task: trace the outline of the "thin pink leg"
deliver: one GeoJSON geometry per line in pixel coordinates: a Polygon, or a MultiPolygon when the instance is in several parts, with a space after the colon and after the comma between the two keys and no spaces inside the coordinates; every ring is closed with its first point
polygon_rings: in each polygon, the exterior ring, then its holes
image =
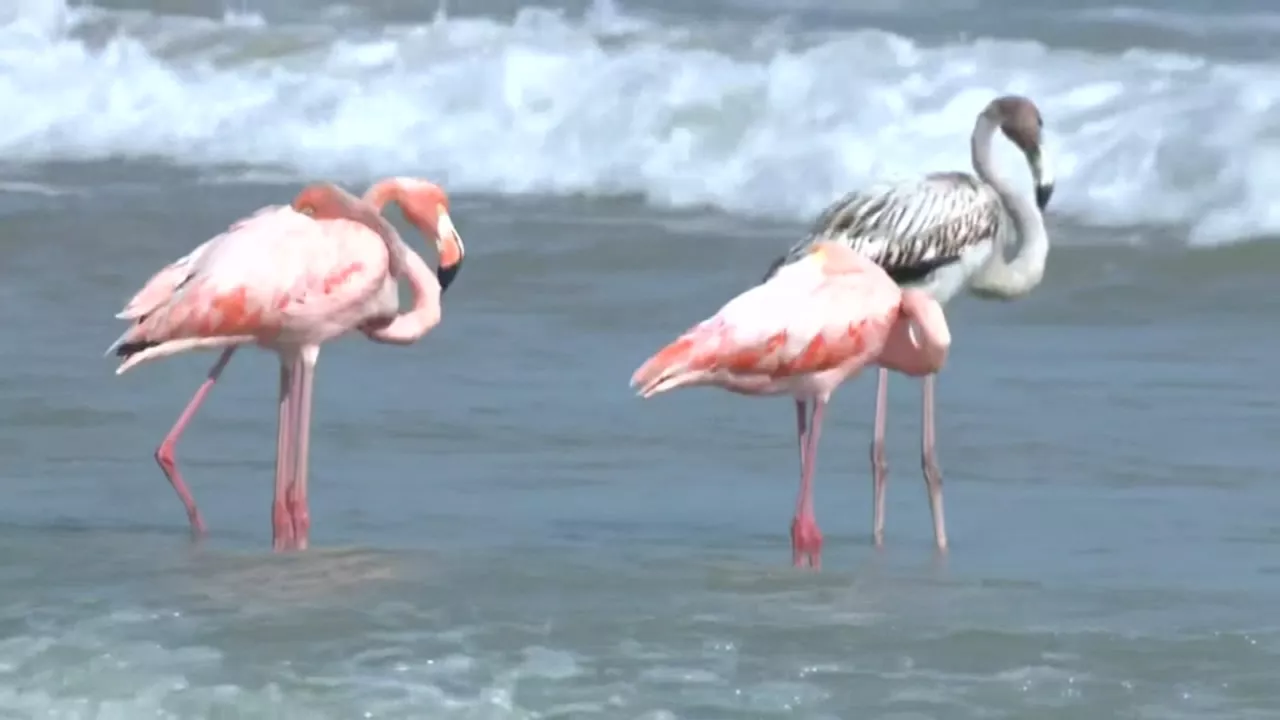
{"type": "Polygon", "coordinates": [[[303,550],[308,548],[310,523],[308,501],[309,439],[314,377],[318,348],[304,348],[301,359],[297,365],[299,398],[295,407],[296,415],[294,419],[296,438],[293,475],[288,497],[288,503],[294,534],[294,549],[303,550]]]}
{"type": "Polygon", "coordinates": [[[236,347],[226,348],[207,374],[207,378],[197,390],[155,452],[154,456],[158,465],[178,495],[187,512],[193,536],[202,536],[206,531],[206,527],[193,498],[177,467],[174,453],[178,441],[198,409],[234,354],[236,347]]]}
{"type": "Polygon", "coordinates": [[[884,539],[885,509],[885,489],[887,470],[887,464],[884,446],[884,442],[887,408],[887,388],[889,377],[888,371],[883,368],[879,370],[874,421],[873,438],[870,450],[870,454],[873,482],[873,541],[876,546],[882,546],[884,539]]]}
{"type": "MultiPolygon", "coordinates": [[[[798,422],[800,437],[802,462],[800,491],[796,511],[791,530],[793,550],[793,566],[802,567],[807,559],[809,567],[820,568],[820,558],[823,539],[814,516],[812,492],[812,477],[821,425],[826,403],[819,399],[814,401],[813,409],[806,432],[803,421],[798,422]]],[[[803,403],[797,403],[799,409],[803,410],[803,403]]],[[[798,418],[804,418],[802,413],[798,418]]]]}
{"type": "MultiPolygon", "coordinates": [[[[795,403],[800,477],[804,477],[806,462],[807,423],[809,411],[806,401],[796,399],[795,403]]],[[[800,546],[799,521],[799,510],[797,516],[792,520],[791,535],[793,550],[793,565],[801,566],[802,551],[800,546]]],[[[812,508],[810,503],[810,513],[812,516],[812,508]]],[[[815,526],[816,531],[816,521],[811,521],[815,526]]]]}
{"type": "Polygon", "coordinates": [[[935,442],[934,391],[936,375],[930,375],[925,378],[923,394],[922,429],[922,467],[927,487],[937,549],[946,550],[947,542],[942,491],[942,475],[936,457],[935,442]]]}
{"type": "Polygon", "coordinates": [[[803,474],[805,465],[805,456],[806,450],[805,443],[807,423],[808,410],[806,401],[798,400],[795,403],[800,470],[803,474]]]}
{"type": "Polygon", "coordinates": [[[809,507],[810,521],[816,526],[816,521],[812,519],[812,501],[806,491],[804,483],[806,464],[807,422],[808,410],[806,401],[796,399],[795,404],[800,476],[802,480],[800,500],[800,504],[791,526],[791,537],[793,553],[793,566],[802,566],[802,557],[800,527],[801,519],[800,512],[803,507],[809,507]]]}
{"type": "Polygon", "coordinates": [[[276,469],[272,514],[273,536],[273,549],[277,551],[290,549],[294,543],[292,522],[286,500],[286,496],[293,477],[295,425],[294,426],[295,410],[297,363],[286,364],[286,359],[282,356],[280,371],[279,406],[276,469]]]}

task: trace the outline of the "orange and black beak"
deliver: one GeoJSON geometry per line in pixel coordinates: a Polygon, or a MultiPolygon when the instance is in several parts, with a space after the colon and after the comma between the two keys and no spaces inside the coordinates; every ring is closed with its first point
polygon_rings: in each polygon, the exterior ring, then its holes
{"type": "Polygon", "coordinates": [[[436,273],[442,294],[455,280],[465,257],[465,247],[447,211],[442,207],[437,207],[436,239],[439,262],[436,273]]]}

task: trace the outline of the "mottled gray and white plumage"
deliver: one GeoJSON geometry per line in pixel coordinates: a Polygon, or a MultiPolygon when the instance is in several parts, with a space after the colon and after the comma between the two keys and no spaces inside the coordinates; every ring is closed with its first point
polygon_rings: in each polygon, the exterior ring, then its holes
{"type": "MultiPolygon", "coordinates": [[[[784,265],[799,259],[812,244],[826,240],[843,244],[880,265],[897,282],[926,292],[943,304],[964,288],[982,298],[1010,300],[1025,296],[1042,282],[1050,244],[1043,216],[1055,185],[1042,146],[1043,119],[1034,103],[1023,96],[1008,95],[993,99],[977,116],[969,142],[975,176],[957,172],[934,173],[915,181],[881,186],[845,196],[822,213],[806,238],[773,263],[765,279],[784,265]],[[991,143],[997,130],[1022,151],[1033,179],[1034,193],[1030,196],[1018,192],[991,168],[991,143]],[[1004,251],[1016,238],[1018,250],[1012,259],[1006,259],[1004,251]]],[[[926,375],[923,386],[921,452],[937,547],[947,548],[940,468],[936,460],[934,416],[935,375],[926,375]]],[[[885,468],[884,435],[889,370],[880,367],[872,448],[873,506],[873,536],[878,545],[883,541],[885,468]]],[[[804,418],[804,403],[797,402],[797,418],[804,418]]]]}
{"type": "Polygon", "coordinates": [[[843,244],[876,262],[898,283],[908,285],[922,284],[935,270],[961,261],[972,251],[978,251],[985,258],[998,234],[1006,232],[1012,222],[998,195],[992,187],[970,174],[959,172],[933,173],[913,181],[884,185],[850,193],[831,205],[818,217],[807,236],[771,266],[765,278],[770,276],[780,267],[801,258],[808,247],[818,242],[831,241],[843,244]]]}

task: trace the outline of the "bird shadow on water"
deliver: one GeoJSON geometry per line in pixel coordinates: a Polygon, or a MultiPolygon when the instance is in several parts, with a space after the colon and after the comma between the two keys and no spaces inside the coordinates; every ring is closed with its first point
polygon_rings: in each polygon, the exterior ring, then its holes
{"type": "Polygon", "coordinates": [[[200,543],[192,547],[189,564],[172,578],[182,595],[190,599],[245,611],[257,609],[266,612],[285,607],[357,603],[362,597],[373,598],[392,585],[411,582],[425,574],[426,561],[412,554],[356,547],[311,549],[303,552],[279,554],[266,550],[258,552],[215,550],[200,543]]]}
{"type": "Polygon", "coordinates": [[[793,567],[785,535],[758,533],[737,538],[734,546],[708,547],[697,558],[691,558],[710,586],[724,590],[737,589],[747,593],[761,592],[816,591],[883,586],[951,586],[967,582],[952,573],[948,552],[930,548],[923,552],[915,541],[877,547],[870,539],[852,535],[827,535],[821,568],[793,567]]]}
{"type": "MultiPolygon", "coordinates": [[[[786,545],[747,557],[729,552],[715,552],[687,564],[701,577],[685,587],[699,587],[713,599],[702,613],[715,615],[718,607],[758,629],[772,627],[827,629],[837,633],[848,627],[873,625],[902,617],[929,616],[944,609],[949,600],[964,594],[969,583],[950,576],[945,554],[921,553],[917,543],[903,542],[901,547],[876,548],[869,538],[830,535],[820,570],[792,567],[786,545]]],[[[777,547],[777,537],[761,535],[758,540],[777,547]]]]}
{"type": "Polygon", "coordinates": [[[92,585],[99,594],[111,594],[113,588],[125,594],[209,609],[252,614],[302,606],[358,605],[362,598],[374,598],[394,585],[414,583],[431,576],[432,559],[420,552],[392,551],[358,547],[330,547],[285,554],[220,546],[205,538],[194,539],[182,528],[155,525],[95,526],[67,519],[48,523],[0,523],[0,582],[15,587],[38,585],[51,589],[76,590],[92,585]]]}
{"type": "Polygon", "coordinates": [[[882,545],[877,545],[869,538],[862,544],[867,550],[859,567],[863,574],[871,576],[909,573],[925,581],[946,583],[951,579],[950,550],[943,550],[933,547],[922,553],[915,543],[893,542],[887,541],[882,545]]]}

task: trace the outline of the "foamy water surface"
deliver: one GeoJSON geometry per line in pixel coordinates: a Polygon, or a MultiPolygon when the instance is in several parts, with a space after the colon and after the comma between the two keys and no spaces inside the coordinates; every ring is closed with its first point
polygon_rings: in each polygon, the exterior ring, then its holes
{"type": "MultiPolygon", "coordinates": [[[[1213,244],[1280,231],[1280,214],[1270,192],[1280,176],[1280,86],[1274,63],[1142,47],[1114,50],[1051,44],[1038,37],[914,39],[870,26],[805,28],[803,24],[663,15],[598,3],[578,12],[526,6],[488,16],[421,8],[417,17],[384,22],[362,9],[334,5],[321,12],[269,20],[248,5],[208,17],[133,9],[107,10],[53,0],[22,0],[0,18],[0,104],[10,119],[0,131],[0,157],[13,161],[142,157],[198,166],[245,165],[307,176],[373,177],[411,167],[461,190],[502,193],[638,194],[663,207],[706,206],[789,219],[806,219],[837,195],[874,179],[968,166],[967,136],[976,113],[997,92],[1023,92],[1039,102],[1049,127],[1059,184],[1053,211],[1082,224],[1104,227],[1161,224],[1187,226],[1191,243],[1213,244]]],[[[1122,7],[1084,9],[1064,17],[1114,31],[1214,32],[1194,15],[1122,7]]],[[[1222,34],[1277,20],[1271,15],[1215,20],[1222,34]]],[[[1026,185],[1025,171],[1013,149],[1001,147],[1001,166],[1026,185]]]]}

